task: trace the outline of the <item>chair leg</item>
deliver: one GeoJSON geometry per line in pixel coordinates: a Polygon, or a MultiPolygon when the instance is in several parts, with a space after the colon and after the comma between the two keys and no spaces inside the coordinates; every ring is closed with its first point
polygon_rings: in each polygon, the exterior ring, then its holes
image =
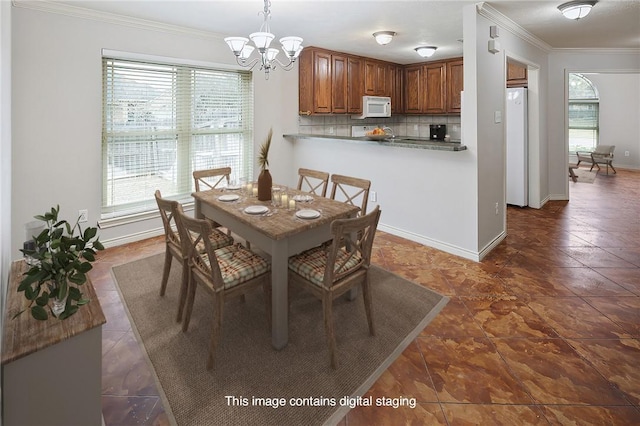
{"type": "Polygon", "coordinates": [[[209,371],[214,368],[214,364],[215,354],[221,332],[223,316],[224,298],[221,294],[215,293],[213,295],[215,308],[213,326],[211,337],[210,348],[206,367],[209,371]]]}
{"type": "Polygon", "coordinates": [[[370,334],[371,336],[375,336],[375,330],[373,322],[372,311],[372,301],[369,282],[369,278],[368,273],[362,285],[362,290],[364,303],[365,311],[367,318],[370,334]]]}
{"type": "Polygon", "coordinates": [[[581,162],[581,160],[578,160],[576,166],[576,167],[580,167],[579,166],[581,162]]]}
{"type": "Polygon", "coordinates": [[[183,332],[187,332],[189,325],[195,297],[197,283],[193,277],[193,275],[190,271],[190,277],[188,287],[188,296],[184,318],[182,322],[182,328],[183,332]]]}
{"type": "Polygon", "coordinates": [[[609,165],[612,169],[615,175],[616,173],[617,175],[617,172],[614,167],[613,164],[609,164],[609,165]]]}
{"type": "Polygon", "coordinates": [[[161,284],[160,295],[161,297],[165,295],[169,275],[171,267],[171,264],[173,256],[167,247],[166,249],[165,256],[163,274],[161,284]]]}
{"type": "Polygon", "coordinates": [[[332,315],[332,307],[333,301],[330,293],[325,293],[323,296],[323,311],[325,331],[328,345],[329,347],[330,363],[332,368],[337,369],[338,364],[336,352],[336,346],[334,328],[333,320],[332,315]]]}
{"type": "Polygon", "coordinates": [[[178,323],[182,321],[183,312],[188,291],[190,276],[190,269],[188,261],[184,261],[182,265],[182,279],[180,291],[179,296],[179,303],[177,315],[176,320],[178,323]]]}

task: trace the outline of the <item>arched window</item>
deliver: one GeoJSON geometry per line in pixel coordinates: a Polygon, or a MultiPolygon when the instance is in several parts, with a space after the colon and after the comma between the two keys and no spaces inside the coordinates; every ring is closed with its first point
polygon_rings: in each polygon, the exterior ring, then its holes
{"type": "Polygon", "coordinates": [[[569,123],[569,152],[574,153],[577,151],[592,151],[598,145],[599,121],[599,97],[596,88],[590,80],[582,74],[574,73],[569,73],[569,109],[568,113],[569,123]]]}

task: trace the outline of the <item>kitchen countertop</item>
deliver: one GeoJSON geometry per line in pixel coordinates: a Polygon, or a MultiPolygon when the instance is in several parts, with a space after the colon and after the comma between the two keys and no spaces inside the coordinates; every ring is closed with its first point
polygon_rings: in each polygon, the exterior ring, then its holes
{"type": "Polygon", "coordinates": [[[364,137],[357,137],[330,135],[300,134],[284,134],[282,137],[294,139],[325,139],[338,140],[356,143],[360,143],[370,145],[398,147],[416,149],[451,151],[463,151],[468,149],[458,141],[450,141],[450,142],[431,140],[426,138],[403,136],[398,136],[389,140],[379,141],[371,140],[364,137]]]}

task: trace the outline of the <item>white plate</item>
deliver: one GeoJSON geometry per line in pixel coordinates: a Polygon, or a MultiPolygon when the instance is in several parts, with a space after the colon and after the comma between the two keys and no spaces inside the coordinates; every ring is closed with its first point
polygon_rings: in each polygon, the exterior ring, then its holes
{"type": "Polygon", "coordinates": [[[242,186],[240,185],[236,185],[230,184],[232,185],[228,185],[225,189],[230,190],[238,190],[242,189],[242,186]]]}
{"type": "Polygon", "coordinates": [[[244,209],[244,212],[248,214],[253,214],[253,215],[266,213],[270,210],[267,206],[259,205],[251,205],[253,206],[249,206],[244,209]]]}
{"type": "Polygon", "coordinates": [[[296,216],[299,218],[304,219],[314,219],[320,217],[320,212],[316,210],[310,209],[303,209],[296,212],[296,216]]]}
{"type": "Polygon", "coordinates": [[[308,202],[313,201],[313,197],[309,195],[302,195],[298,194],[300,195],[295,195],[293,198],[293,200],[301,202],[308,202]]]}
{"type": "Polygon", "coordinates": [[[237,194],[225,194],[218,197],[219,202],[220,201],[227,202],[235,201],[239,199],[241,197],[237,194]]]}

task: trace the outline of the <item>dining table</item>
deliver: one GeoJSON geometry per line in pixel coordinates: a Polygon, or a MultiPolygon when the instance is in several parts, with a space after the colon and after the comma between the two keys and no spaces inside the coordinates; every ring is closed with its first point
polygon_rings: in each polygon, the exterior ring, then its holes
{"type": "Polygon", "coordinates": [[[195,208],[195,217],[211,219],[249,242],[252,248],[256,246],[271,257],[272,313],[272,346],[278,350],[284,348],[288,343],[288,257],[319,245],[331,239],[331,223],[337,219],[355,217],[360,210],[357,206],[289,188],[284,193],[282,205],[275,205],[270,201],[260,201],[251,191],[247,192],[241,187],[233,187],[194,192],[195,208]],[[289,202],[293,197],[301,200],[294,203],[289,202]]]}

